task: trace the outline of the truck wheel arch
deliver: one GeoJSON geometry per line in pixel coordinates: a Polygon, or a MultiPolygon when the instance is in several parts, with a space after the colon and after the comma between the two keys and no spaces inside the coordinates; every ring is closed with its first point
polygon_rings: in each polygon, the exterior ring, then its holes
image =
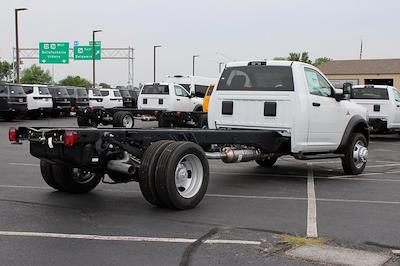
{"type": "Polygon", "coordinates": [[[359,115],[354,115],[350,120],[347,125],[342,137],[338,150],[341,152],[349,141],[352,133],[357,132],[362,133],[365,137],[367,141],[367,145],[369,143],[370,133],[368,123],[364,118],[359,115]]]}

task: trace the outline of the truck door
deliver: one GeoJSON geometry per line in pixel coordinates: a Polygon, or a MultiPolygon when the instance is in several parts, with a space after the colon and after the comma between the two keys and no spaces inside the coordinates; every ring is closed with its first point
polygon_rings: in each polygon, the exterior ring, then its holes
{"type": "Polygon", "coordinates": [[[394,101],[395,108],[394,123],[396,127],[400,127],[400,91],[393,89],[394,101]]]}
{"type": "Polygon", "coordinates": [[[178,111],[189,112],[193,111],[194,107],[194,102],[191,100],[190,95],[182,86],[178,85],[174,85],[175,97],[175,103],[174,105],[175,107],[173,111],[178,111]]]}
{"type": "Polygon", "coordinates": [[[310,112],[309,119],[308,146],[307,151],[327,151],[336,149],[340,142],[347,123],[351,116],[346,107],[346,101],[337,101],[332,97],[334,93],[334,89],[329,83],[319,72],[312,68],[304,67],[304,71],[309,95],[309,108],[310,112]]]}

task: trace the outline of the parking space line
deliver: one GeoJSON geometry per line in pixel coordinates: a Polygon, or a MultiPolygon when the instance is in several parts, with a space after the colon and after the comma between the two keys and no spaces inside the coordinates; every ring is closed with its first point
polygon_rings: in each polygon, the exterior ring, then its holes
{"type": "MultiPolygon", "coordinates": [[[[52,238],[67,239],[97,240],[100,241],[118,241],[141,242],[147,242],[170,243],[192,243],[198,240],[197,239],[185,238],[176,238],[154,237],[121,236],[94,235],[82,234],[77,234],[55,233],[36,232],[6,231],[0,231],[0,236],[30,237],[52,238]]],[[[204,244],[227,244],[250,245],[260,245],[261,241],[246,240],[214,239],[209,239],[202,242],[204,244]]]]}
{"type": "Polygon", "coordinates": [[[22,163],[8,163],[9,165],[24,166],[30,166],[39,167],[40,165],[41,164],[36,164],[22,163]]]}
{"type": "Polygon", "coordinates": [[[370,168],[385,167],[396,166],[400,166],[400,163],[392,163],[390,164],[375,165],[367,166],[365,167],[370,168]]]}
{"type": "Polygon", "coordinates": [[[307,189],[307,199],[308,197],[307,204],[307,237],[318,237],[317,230],[317,223],[316,202],[315,193],[314,178],[313,167],[311,163],[308,163],[308,168],[307,189]]]}

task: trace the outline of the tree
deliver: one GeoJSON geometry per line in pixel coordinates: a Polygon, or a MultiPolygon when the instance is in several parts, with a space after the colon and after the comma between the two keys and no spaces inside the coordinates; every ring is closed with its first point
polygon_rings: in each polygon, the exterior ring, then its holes
{"type": "Polygon", "coordinates": [[[13,68],[13,64],[6,61],[0,61],[0,81],[9,81],[12,79],[11,75],[12,77],[13,68]]]}
{"type": "Polygon", "coordinates": [[[44,71],[41,67],[35,64],[28,68],[23,70],[22,73],[20,81],[21,83],[34,84],[47,84],[51,82],[52,78],[49,71],[48,70],[44,71]]]}
{"type": "Polygon", "coordinates": [[[287,58],[288,61],[300,61],[300,57],[301,55],[300,53],[296,53],[292,52],[293,53],[289,53],[289,56],[287,58]]]}
{"type": "Polygon", "coordinates": [[[287,59],[284,57],[274,57],[273,60],[278,61],[284,61],[287,59]]]}
{"type": "Polygon", "coordinates": [[[298,61],[311,64],[311,60],[309,58],[308,52],[297,53],[293,52],[288,54],[290,55],[287,58],[288,61],[298,61]]]}
{"type": "Polygon", "coordinates": [[[110,88],[112,87],[108,84],[103,82],[99,84],[100,87],[105,88],[110,88]]]}
{"type": "Polygon", "coordinates": [[[59,84],[65,86],[73,86],[89,88],[91,87],[91,83],[87,80],[84,78],[79,77],[81,76],[67,76],[67,77],[59,81],[59,84]]]}
{"type": "Polygon", "coordinates": [[[301,54],[300,61],[306,63],[311,64],[312,62],[309,58],[308,52],[302,52],[301,54]]]}
{"type": "Polygon", "coordinates": [[[315,59],[314,63],[312,64],[317,67],[327,62],[332,61],[332,59],[327,57],[322,57],[315,59]]]}

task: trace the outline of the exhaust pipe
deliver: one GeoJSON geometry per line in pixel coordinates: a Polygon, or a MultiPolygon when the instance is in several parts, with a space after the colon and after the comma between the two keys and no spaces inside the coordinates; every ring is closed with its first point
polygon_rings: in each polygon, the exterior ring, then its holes
{"type": "Polygon", "coordinates": [[[250,149],[236,150],[229,147],[224,147],[221,152],[207,152],[205,156],[209,159],[220,159],[225,163],[231,163],[246,162],[254,160],[259,158],[262,156],[260,152],[254,149],[250,149]]]}
{"type": "Polygon", "coordinates": [[[128,153],[126,152],[124,152],[124,157],[121,159],[111,160],[107,163],[107,167],[108,169],[116,172],[125,174],[132,175],[135,173],[136,169],[134,165],[128,163],[128,162],[130,158],[128,153]]]}

